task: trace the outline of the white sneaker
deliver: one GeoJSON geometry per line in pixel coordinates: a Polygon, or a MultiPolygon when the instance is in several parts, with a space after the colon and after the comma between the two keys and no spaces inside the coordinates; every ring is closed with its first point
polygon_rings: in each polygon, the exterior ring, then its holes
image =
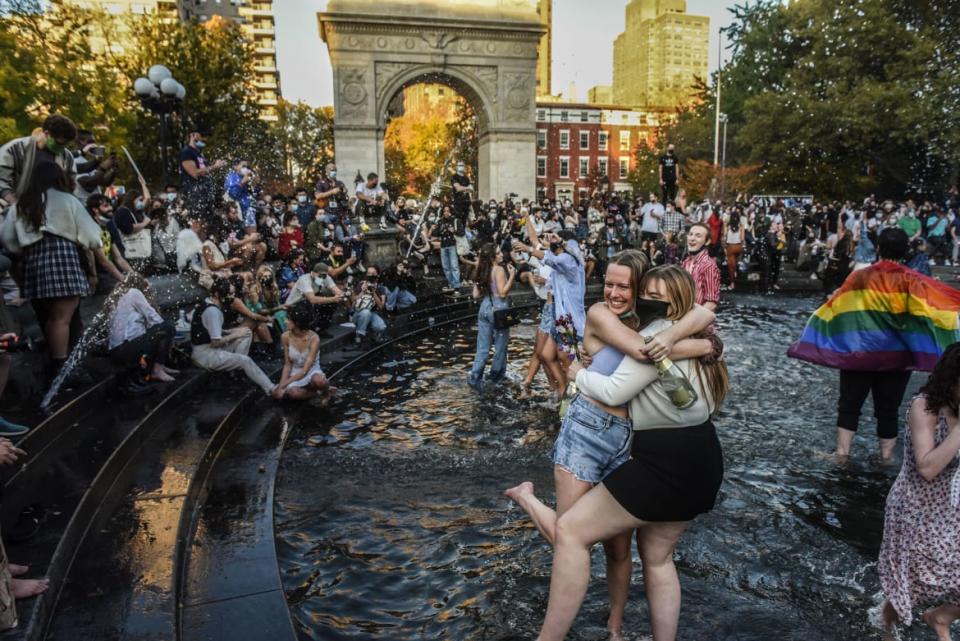
{"type": "Polygon", "coordinates": [[[930,259],[928,262],[929,267],[930,266],[934,266],[936,265],[936,261],[934,259],[930,259]]]}

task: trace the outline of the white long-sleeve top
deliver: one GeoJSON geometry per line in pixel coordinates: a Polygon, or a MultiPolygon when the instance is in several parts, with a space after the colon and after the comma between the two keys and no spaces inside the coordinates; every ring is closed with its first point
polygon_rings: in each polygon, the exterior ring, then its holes
{"type": "MultiPolygon", "coordinates": [[[[616,370],[609,376],[583,369],[576,374],[576,386],[586,395],[609,406],[615,407],[629,403],[629,412],[634,430],[689,427],[702,424],[709,419],[711,402],[698,373],[695,359],[673,361],[692,383],[699,399],[689,408],[680,411],[672,402],[660,382],[657,367],[651,363],[640,362],[626,355],[616,370]]],[[[655,321],[640,331],[641,335],[651,336],[672,325],[671,321],[655,321]]]]}
{"type": "Polygon", "coordinates": [[[108,348],[113,349],[124,342],[136,339],[146,333],[147,329],[163,322],[163,317],[153,308],[139,289],[130,289],[118,301],[112,318],[108,343],[108,348]]]}
{"type": "Polygon", "coordinates": [[[71,194],[52,189],[48,189],[45,195],[45,221],[39,230],[32,229],[17,215],[17,205],[10,206],[0,227],[0,241],[6,249],[19,254],[23,248],[40,241],[45,233],[59,236],[75,243],[83,249],[96,249],[102,247],[101,230],[99,226],[79,200],[71,194]]]}

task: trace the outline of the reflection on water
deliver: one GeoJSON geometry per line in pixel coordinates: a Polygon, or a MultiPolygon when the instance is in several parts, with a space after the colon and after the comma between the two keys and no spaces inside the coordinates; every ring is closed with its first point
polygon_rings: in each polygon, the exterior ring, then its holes
{"type": "MultiPolygon", "coordinates": [[[[306,410],[282,465],[277,491],[277,531],[281,570],[292,611],[304,639],[468,639],[535,638],[546,604],[552,553],[523,513],[500,495],[505,487],[528,478],[552,501],[551,447],[558,423],[549,408],[513,398],[529,352],[532,327],[520,326],[511,341],[510,384],[478,395],[465,385],[474,343],[470,327],[416,339],[390,351],[351,380],[341,381],[342,398],[327,422],[306,410]]],[[[818,455],[833,445],[837,373],[784,358],[784,352],[818,302],[813,299],[778,299],[741,296],[723,308],[721,322],[734,389],[717,427],[726,453],[727,472],[716,511],[694,522],[677,551],[684,596],[680,639],[792,639],[855,640],[878,637],[866,624],[866,611],[879,587],[874,564],[881,536],[883,502],[896,470],[878,470],[871,457],[876,444],[872,423],[864,419],[855,462],[841,469],[818,455]]],[[[594,551],[594,579],[570,639],[602,639],[607,610],[600,549],[594,551]]],[[[650,633],[641,573],[636,565],[626,626],[636,636],[650,633]]]]}

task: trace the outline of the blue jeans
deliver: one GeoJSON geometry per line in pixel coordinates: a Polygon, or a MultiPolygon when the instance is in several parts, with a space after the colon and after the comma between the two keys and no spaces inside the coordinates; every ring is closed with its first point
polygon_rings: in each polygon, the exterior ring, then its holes
{"type": "Polygon", "coordinates": [[[495,346],[495,350],[491,368],[487,376],[488,381],[497,382],[503,378],[506,372],[507,356],[507,348],[509,340],[509,329],[498,330],[494,328],[494,310],[506,309],[509,305],[506,299],[488,296],[484,298],[481,304],[478,316],[477,349],[473,365],[470,372],[468,383],[473,387],[479,386],[483,378],[483,374],[491,345],[495,346]]]}
{"type": "Polygon", "coordinates": [[[446,278],[450,287],[455,288],[460,288],[460,281],[459,260],[455,245],[447,247],[441,247],[440,252],[442,267],[446,278]]]}
{"type": "Polygon", "coordinates": [[[386,329],[386,323],[373,309],[354,312],[353,317],[356,334],[361,337],[366,335],[368,328],[372,329],[375,334],[382,334],[386,329]]]}
{"type": "Polygon", "coordinates": [[[386,295],[386,302],[385,306],[388,311],[403,310],[417,303],[417,297],[411,292],[401,289],[399,286],[392,289],[388,289],[386,295]]]}

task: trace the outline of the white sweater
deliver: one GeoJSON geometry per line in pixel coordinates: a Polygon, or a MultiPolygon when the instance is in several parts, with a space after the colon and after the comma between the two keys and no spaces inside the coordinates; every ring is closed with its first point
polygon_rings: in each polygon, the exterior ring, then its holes
{"type": "Polygon", "coordinates": [[[0,242],[8,250],[15,253],[20,253],[22,249],[42,240],[44,233],[58,236],[75,243],[83,249],[96,249],[102,247],[101,228],[75,196],[53,189],[46,191],[45,221],[39,230],[34,230],[17,215],[17,205],[9,206],[0,227],[0,242]]]}
{"type": "MultiPolygon", "coordinates": [[[[619,406],[629,402],[629,413],[635,430],[687,427],[699,425],[707,421],[710,415],[709,395],[697,373],[695,359],[673,361],[692,383],[698,395],[698,400],[689,408],[682,410],[676,408],[660,383],[658,369],[651,363],[640,362],[625,355],[616,370],[609,376],[583,369],[577,373],[576,384],[581,391],[591,398],[610,406],[619,406]]],[[[669,326],[668,321],[656,321],[639,332],[645,336],[655,334],[669,326]]]]}

